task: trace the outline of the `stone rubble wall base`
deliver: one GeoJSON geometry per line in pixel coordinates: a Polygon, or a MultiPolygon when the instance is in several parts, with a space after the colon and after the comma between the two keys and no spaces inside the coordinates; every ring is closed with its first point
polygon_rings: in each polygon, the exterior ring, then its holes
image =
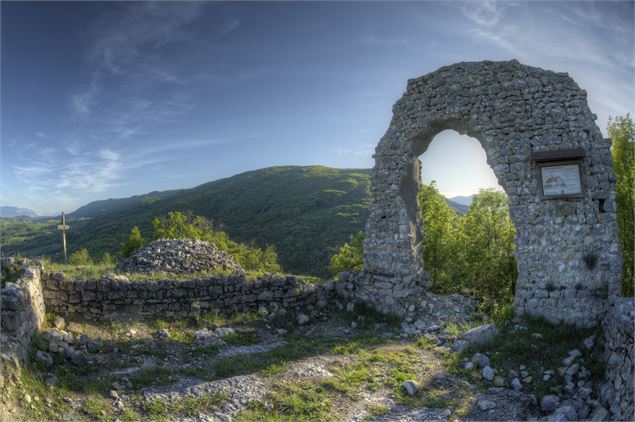
{"type": "Polygon", "coordinates": [[[603,321],[604,353],[603,357],[606,365],[605,374],[606,382],[601,389],[601,400],[605,402],[610,411],[610,420],[625,421],[635,420],[634,405],[635,388],[634,383],[634,366],[635,362],[634,349],[634,328],[635,308],[633,298],[611,297],[607,313],[603,321]]]}
{"type": "Polygon", "coordinates": [[[3,373],[9,369],[18,367],[25,361],[32,334],[43,328],[45,319],[45,306],[40,282],[41,272],[41,266],[33,265],[26,265],[21,268],[20,277],[14,282],[6,282],[0,290],[0,363],[3,373]]]}
{"type": "Polygon", "coordinates": [[[136,318],[153,316],[178,317],[193,317],[205,312],[214,310],[224,314],[249,311],[257,312],[266,308],[269,313],[283,308],[288,309],[312,305],[321,301],[325,302],[327,292],[322,286],[309,283],[294,276],[282,276],[278,275],[266,276],[254,281],[249,281],[242,275],[219,276],[203,279],[130,282],[107,279],[86,281],[65,279],[62,273],[45,273],[42,278],[43,291],[47,309],[62,315],[73,315],[92,320],[110,319],[123,316],[136,318]]]}

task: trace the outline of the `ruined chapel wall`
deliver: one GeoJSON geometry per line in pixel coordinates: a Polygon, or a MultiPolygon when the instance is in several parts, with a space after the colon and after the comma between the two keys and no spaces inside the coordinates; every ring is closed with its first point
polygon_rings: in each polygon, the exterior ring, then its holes
{"type": "Polygon", "coordinates": [[[424,152],[436,134],[445,129],[454,129],[478,139],[486,152],[488,162],[509,197],[510,213],[516,227],[518,278],[515,304],[518,313],[544,317],[554,323],[562,322],[584,326],[596,324],[604,312],[608,295],[618,291],[621,267],[615,214],[614,175],[612,170],[609,140],[604,139],[587,104],[586,93],[565,73],[557,73],[512,62],[488,62],[458,63],[409,81],[405,95],[393,106],[393,118],[386,133],[377,146],[372,177],[370,216],[366,225],[365,255],[366,289],[374,306],[404,315],[412,305],[412,296],[427,284],[425,271],[421,263],[425,222],[421,221],[416,195],[420,182],[418,156],[424,152]],[[582,162],[583,197],[570,199],[542,199],[539,168],[532,158],[532,153],[582,147],[586,154],[582,162]],[[593,266],[586,265],[585,255],[592,255],[593,266]],[[385,298],[393,298],[388,305],[385,298]]]}

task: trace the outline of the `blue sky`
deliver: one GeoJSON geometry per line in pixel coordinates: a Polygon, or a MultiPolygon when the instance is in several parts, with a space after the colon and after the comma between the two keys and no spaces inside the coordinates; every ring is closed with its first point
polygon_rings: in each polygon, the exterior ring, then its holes
{"type": "MultiPolygon", "coordinates": [[[[608,116],[634,112],[633,2],[514,2],[474,1],[466,2],[370,3],[360,2],[338,3],[198,3],[2,2],[2,87],[1,204],[28,207],[47,214],[69,211],[92,200],[128,196],[156,190],[188,187],[249,170],[275,165],[324,165],[338,167],[372,167],[372,151],[390,122],[392,105],[403,93],[407,80],[459,61],[519,59],[522,63],[569,73],[588,93],[589,103],[604,134],[608,116]]],[[[443,131],[422,157],[424,182],[435,178],[441,191],[451,196],[498,185],[476,140],[443,131]]]]}

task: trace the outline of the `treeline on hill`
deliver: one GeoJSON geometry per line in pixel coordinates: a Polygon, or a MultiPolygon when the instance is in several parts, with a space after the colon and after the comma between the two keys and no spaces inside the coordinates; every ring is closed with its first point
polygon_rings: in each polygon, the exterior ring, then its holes
{"type": "MultiPolygon", "coordinates": [[[[121,247],[121,252],[118,256],[128,257],[148,243],[153,240],[166,239],[184,239],[188,238],[206,241],[214,243],[218,248],[227,252],[239,263],[242,268],[249,271],[279,273],[284,271],[278,262],[278,258],[275,248],[270,245],[263,249],[245,244],[232,241],[225,232],[214,229],[212,222],[201,216],[185,215],[179,212],[170,212],[166,215],[155,217],[152,222],[152,238],[144,238],[137,226],[132,227],[127,241],[121,247]]],[[[97,263],[104,265],[110,265],[115,264],[110,252],[104,252],[100,260],[94,259],[85,247],[70,254],[68,261],[72,265],[90,265],[97,263]]]]}
{"type": "MultiPolygon", "coordinates": [[[[500,312],[511,302],[514,292],[516,276],[516,264],[513,254],[515,247],[514,241],[515,229],[510,219],[507,198],[504,193],[492,190],[483,190],[473,197],[473,201],[467,213],[463,216],[457,214],[446,202],[433,183],[429,185],[422,185],[419,196],[420,207],[425,230],[424,245],[424,266],[430,278],[432,291],[445,294],[459,293],[477,297],[483,304],[484,310],[492,314],[500,312]]],[[[352,236],[331,259],[329,268],[333,274],[343,271],[362,268],[363,240],[364,234],[360,232],[352,236]]]]}

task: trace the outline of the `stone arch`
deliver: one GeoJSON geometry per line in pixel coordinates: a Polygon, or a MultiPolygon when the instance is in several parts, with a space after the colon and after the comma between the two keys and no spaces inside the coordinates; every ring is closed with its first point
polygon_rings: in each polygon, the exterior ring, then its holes
{"type": "Polygon", "coordinates": [[[621,267],[615,214],[614,179],[610,151],[610,140],[604,139],[586,102],[586,93],[565,73],[557,73],[512,62],[475,62],[454,64],[408,82],[406,93],[393,105],[393,118],[387,131],[376,147],[375,164],[372,174],[370,215],[367,221],[363,273],[357,276],[356,295],[382,311],[405,315],[416,311],[416,296],[425,291],[427,280],[422,258],[425,223],[421,219],[416,197],[420,184],[420,156],[439,132],[449,128],[477,139],[485,150],[488,162],[509,197],[510,214],[517,230],[516,238],[518,274],[515,302],[517,313],[544,317],[553,322],[594,325],[604,310],[608,294],[618,294],[621,267]],[[567,150],[581,147],[585,153],[581,166],[583,193],[580,198],[542,199],[539,165],[531,157],[538,152],[567,150]],[[595,265],[587,263],[586,255],[595,255],[595,265]]]}

